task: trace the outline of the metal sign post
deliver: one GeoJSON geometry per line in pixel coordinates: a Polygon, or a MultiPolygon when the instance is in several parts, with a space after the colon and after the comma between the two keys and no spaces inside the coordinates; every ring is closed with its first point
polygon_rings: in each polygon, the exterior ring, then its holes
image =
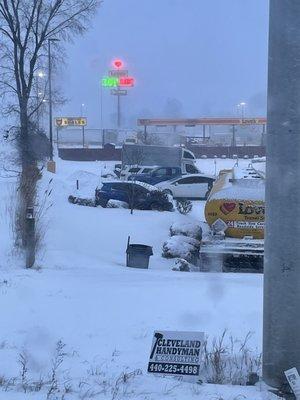
{"type": "Polygon", "coordinates": [[[123,90],[118,88],[117,89],[113,89],[111,90],[111,94],[117,96],[117,125],[119,129],[121,125],[121,109],[120,96],[126,96],[127,94],[127,90],[123,90]]]}
{"type": "Polygon", "coordinates": [[[84,149],[85,146],[85,127],[83,124],[82,129],[82,143],[84,149]]]}
{"type": "Polygon", "coordinates": [[[120,128],[121,124],[121,115],[120,100],[120,95],[121,94],[117,93],[117,127],[120,128]]]}

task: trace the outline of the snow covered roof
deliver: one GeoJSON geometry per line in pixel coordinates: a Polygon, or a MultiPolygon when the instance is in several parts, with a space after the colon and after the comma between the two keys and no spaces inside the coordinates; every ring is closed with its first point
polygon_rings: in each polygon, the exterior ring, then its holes
{"type": "Polygon", "coordinates": [[[244,200],[246,199],[252,201],[265,201],[265,187],[263,182],[257,182],[257,185],[249,185],[249,186],[237,183],[225,188],[222,190],[215,193],[211,196],[210,200],[229,200],[227,199],[234,200],[244,200]]]}
{"type": "Polygon", "coordinates": [[[225,175],[225,179],[220,187],[220,189],[213,192],[210,197],[210,200],[240,200],[261,201],[265,201],[265,182],[261,174],[256,171],[250,164],[247,168],[243,168],[236,166],[232,169],[232,174],[229,173],[225,175]]]}
{"type": "Polygon", "coordinates": [[[137,181],[129,181],[123,180],[125,181],[119,180],[106,180],[102,183],[109,183],[107,184],[116,183],[120,184],[124,183],[135,184],[143,187],[150,191],[159,191],[161,190],[157,187],[143,182],[137,181]]]}

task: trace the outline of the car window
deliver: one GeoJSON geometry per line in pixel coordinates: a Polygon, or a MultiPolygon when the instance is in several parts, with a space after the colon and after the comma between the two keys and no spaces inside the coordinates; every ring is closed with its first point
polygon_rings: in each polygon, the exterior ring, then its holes
{"type": "Polygon", "coordinates": [[[154,173],[154,176],[164,176],[168,175],[167,170],[168,172],[168,168],[161,168],[157,169],[154,173]]]}
{"type": "Polygon", "coordinates": [[[151,168],[144,168],[142,171],[142,173],[147,173],[151,171],[153,169],[151,168]]]}
{"type": "Polygon", "coordinates": [[[206,177],[195,177],[197,176],[190,178],[191,179],[191,183],[207,183],[212,179],[210,179],[206,177]]]}
{"type": "MultiPolygon", "coordinates": [[[[134,191],[136,195],[146,195],[148,192],[149,191],[140,185],[136,184],[132,185],[134,186],[134,191]]],[[[129,189],[132,190],[132,187],[129,189]]]]}
{"type": "Polygon", "coordinates": [[[113,183],[109,186],[111,186],[110,189],[117,190],[123,190],[124,192],[125,188],[125,184],[121,183],[113,183]]]}
{"type": "Polygon", "coordinates": [[[141,168],[136,167],[134,168],[130,168],[129,171],[131,173],[138,173],[140,169],[141,168]]]}
{"type": "Polygon", "coordinates": [[[168,176],[172,176],[172,170],[174,169],[170,168],[166,168],[166,175],[168,176]]]}
{"type": "Polygon", "coordinates": [[[176,181],[175,183],[178,183],[180,185],[189,184],[194,182],[192,180],[194,179],[191,177],[186,177],[188,178],[183,178],[176,181]]]}
{"type": "Polygon", "coordinates": [[[179,172],[177,168],[172,168],[172,175],[175,175],[179,173],[177,172],[179,172]]]}
{"type": "Polygon", "coordinates": [[[107,191],[111,190],[111,184],[105,183],[104,183],[101,188],[102,191],[107,191]]]}
{"type": "Polygon", "coordinates": [[[187,151],[184,151],[184,153],[183,157],[189,159],[194,159],[194,156],[192,155],[193,154],[187,151]]]}
{"type": "Polygon", "coordinates": [[[192,173],[197,173],[199,172],[195,166],[190,164],[187,164],[186,167],[186,172],[189,173],[194,174],[192,173]]]}
{"type": "Polygon", "coordinates": [[[193,177],[189,177],[183,178],[177,181],[179,185],[180,184],[193,184],[208,183],[212,181],[211,178],[203,177],[199,177],[195,176],[193,177]]]}

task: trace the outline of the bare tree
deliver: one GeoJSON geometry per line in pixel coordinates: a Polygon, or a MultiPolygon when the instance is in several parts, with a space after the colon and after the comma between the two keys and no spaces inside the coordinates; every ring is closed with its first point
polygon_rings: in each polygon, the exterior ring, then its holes
{"type": "Polygon", "coordinates": [[[136,196],[137,194],[135,190],[136,176],[140,166],[143,165],[144,156],[144,152],[142,147],[134,145],[123,145],[122,151],[123,153],[122,157],[126,164],[122,164],[129,166],[133,170],[131,173],[131,181],[134,182],[130,185],[129,192],[129,201],[130,213],[133,214],[133,210],[135,206],[136,201],[136,196]]]}
{"type": "MultiPolygon", "coordinates": [[[[0,0],[0,89],[2,104],[2,112],[7,115],[13,114],[17,117],[19,129],[17,134],[20,163],[20,179],[19,190],[21,227],[24,226],[26,211],[29,207],[33,207],[36,197],[36,185],[40,175],[37,165],[38,155],[33,151],[36,143],[33,139],[34,124],[36,116],[44,101],[44,95],[37,102],[38,97],[35,92],[37,77],[39,70],[44,69],[47,63],[47,45],[51,39],[59,39],[61,42],[53,42],[53,55],[61,53],[63,41],[70,41],[75,35],[83,34],[101,0],[0,0]]],[[[26,247],[26,230],[21,229],[22,244],[26,247]]],[[[47,82],[43,90],[44,94],[47,90],[47,82]]]]}

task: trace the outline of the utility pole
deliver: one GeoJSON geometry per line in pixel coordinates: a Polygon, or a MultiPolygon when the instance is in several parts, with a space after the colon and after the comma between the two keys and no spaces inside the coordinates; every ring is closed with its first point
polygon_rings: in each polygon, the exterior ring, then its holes
{"type": "Polygon", "coordinates": [[[236,126],[234,125],[232,125],[232,141],[231,139],[232,145],[231,143],[232,147],[234,147],[236,146],[236,126]]]}
{"type": "MultiPolygon", "coordinates": [[[[51,47],[51,42],[58,41],[60,40],[55,38],[51,38],[49,39],[48,40],[48,73],[49,103],[49,131],[50,151],[50,162],[54,161],[53,160],[53,124],[52,103],[52,68],[51,47]]],[[[54,173],[55,171],[55,166],[51,165],[54,163],[49,163],[51,164],[50,168],[54,173]]]]}
{"type": "Polygon", "coordinates": [[[268,99],[267,154],[266,189],[266,227],[264,273],[264,319],[263,342],[263,377],[266,383],[274,387],[280,388],[285,382],[284,371],[295,366],[300,372],[300,226],[299,212],[300,196],[300,14],[300,0],[270,0],[269,58],[268,99]]]}
{"type": "Polygon", "coordinates": [[[117,125],[118,129],[120,128],[121,124],[121,110],[120,99],[119,88],[118,86],[117,102],[117,125]]]}
{"type": "Polygon", "coordinates": [[[52,118],[53,120],[52,111],[52,74],[51,45],[51,39],[48,39],[48,75],[49,95],[49,130],[50,150],[50,161],[53,161],[53,131],[52,118]]]}

